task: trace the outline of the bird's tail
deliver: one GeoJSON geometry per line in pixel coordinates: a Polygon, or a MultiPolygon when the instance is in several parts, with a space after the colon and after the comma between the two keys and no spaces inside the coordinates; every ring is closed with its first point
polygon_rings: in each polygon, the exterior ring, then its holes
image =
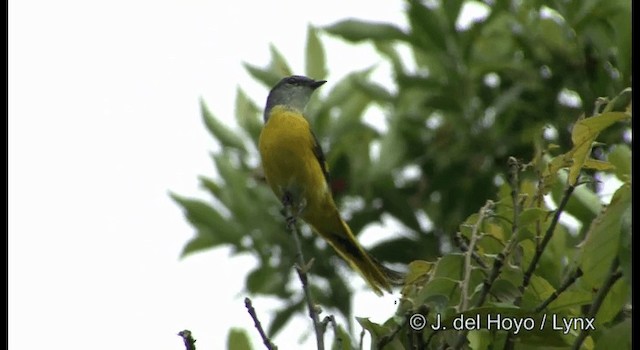
{"type": "Polygon", "coordinates": [[[321,222],[310,223],[313,228],[336,250],[343,259],[347,261],[352,268],[360,273],[376,294],[382,295],[382,290],[391,293],[391,287],[403,285],[405,277],[403,273],[394,270],[385,266],[362,248],[351,231],[348,225],[341,219],[339,214],[336,209],[335,215],[332,219],[321,222]]]}

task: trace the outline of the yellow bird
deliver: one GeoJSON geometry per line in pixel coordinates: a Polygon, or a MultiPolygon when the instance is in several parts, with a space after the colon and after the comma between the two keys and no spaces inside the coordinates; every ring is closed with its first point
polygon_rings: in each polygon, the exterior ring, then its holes
{"type": "Polygon", "coordinates": [[[348,262],[351,267],[360,273],[376,294],[381,295],[383,290],[391,292],[391,285],[401,285],[404,278],[402,274],[383,265],[363,249],[340,214],[334,202],[328,182],[328,171],[323,152],[303,113],[304,109],[314,90],[326,82],[321,80],[317,81],[307,77],[294,75],[283,79],[273,87],[268,96],[264,113],[264,126],[259,137],[259,149],[266,180],[275,194],[283,204],[291,206],[293,214],[297,214],[334,248],[341,257],[348,262]]]}

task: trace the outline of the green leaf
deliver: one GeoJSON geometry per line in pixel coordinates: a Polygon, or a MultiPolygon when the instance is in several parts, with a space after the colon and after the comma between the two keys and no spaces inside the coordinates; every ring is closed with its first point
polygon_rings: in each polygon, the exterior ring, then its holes
{"type": "Polygon", "coordinates": [[[280,272],[276,269],[266,265],[262,265],[252,271],[246,278],[246,288],[251,293],[256,293],[269,294],[281,287],[284,282],[281,277],[280,272]]]}
{"type": "Polygon", "coordinates": [[[218,227],[222,225],[226,225],[226,219],[222,217],[219,213],[206,203],[200,200],[183,197],[176,194],[170,193],[171,198],[183,207],[186,213],[187,218],[193,225],[204,225],[210,227],[218,227]]]}
{"type": "Polygon", "coordinates": [[[294,313],[301,311],[305,304],[301,301],[300,301],[282,310],[277,311],[269,327],[267,332],[270,337],[274,337],[286,324],[294,313]]]}
{"type": "Polygon", "coordinates": [[[274,45],[270,45],[271,58],[271,62],[269,67],[271,71],[282,78],[283,77],[292,75],[292,72],[285,58],[277,49],[274,45]]]}
{"type": "Polygon", "coordinates": [[[532,309],[538,305],[552,295],[555,289],[547,280],[535,274],[531,276],[529,287],[525,291],[522,300],[522,307],[532,309]]]}
{"type": "Polygon", "coordinates": [[[617,96],[611,101],[607,104],[603,112],[617,111],[621,112],[625,112],[631,106],[632,92],[632,88],[626,88],[617,96]]]}
{"type": "Polygon", "coordinates": [[[227,350],[251,350],[252,348],[249,339],[245,330],[237,328],[230,328],[227,339],[227,350]]]}
{"type": "Polygon", "coordinates": [[[265,69],[246,63],[242,64],[252,77],[261,82],[269,89],[274,86],[282,79],[283,75],[280,74],[269,69],[265,69]]]}
{"type": "Polygon", "coordinates": [[[602,303],[601,306],[596,315],[596,328],[600,328],[597,326],[603,326],[614,320],[620,313],[624,305],[631,302],[630,297],[631,287],[624,278],[620,278],[611,288],[602,303]]]}
{"type": "Polygon", "coordinates": [[[443,9],[446,16],[447,20],[450,25],[455,25],[460,13],[462,6],[465,2],[464,0],[447,0],[442,3],[443,9]]]}
{"type": "MultiPolygon", "coordinates": [[[[388,328],[375,323],[371,322],[368,318],[356,317],[356,319],[363,328],[369,332],[371,339],[372,349],[378,348],[377,344],[384,338],[392,332],[388,328]]],[[[383,348],[386,350],[404,350],[404,348],[398,338],[399,337],[394,337],[394,339],[383,348]]]]}
{"type": "Polygon", "coordinates": [[[595,346],[594,350],[623,349],[632,349],[631,339],[632,341],[632,330],[631,319],[625,319],[625,320],[603,331],[595,346]]]}
{"type": "Polygon", "coordinates": [[[581,268],[584,274],[582,279],[586,282],[593,288],[599,288],[606,277],[610,268],[612,260],[617,256],[620,243],[621,226],[622,218],[625,213],[631,204],[631,189],[629,184],[623,184],[615,193],[610,203],[604,211],[592,223],[588,231],[585,239],[581,244],[581,268]]]}
{"type": "Polygon", "coordinates": [[[617,144],[609,154],[608,157],[609,162],[615,166],[615,173],[618,178],[623,181],[630,178],[631,174],[631,164],[632,154],[631,150],[627,145],[623,144],[617,144]]]}
{"type": "Polygon", "coordinates": [[[221,123],[208,109],[203,100],[200,100],[201,110],[204,123],[209,131],[221,144],[224,148],[234,148],[242,151],[246,151],[244,144],[241,138],[236,135],[233,131],[221,123]]]}
{"type": "Polygon", "coordinates": [[[220,239],[213,234],[210,229],[205,228],[198,231],[197,235],[186,243],[182,250],[180,257],[183,258],[190,254],[204,250],[212,248],[223,243],[220,239]]]}
{"type": "Polygon", "coordinates": [[[318,32],[316,28],[310,25],[309,24],[307,31],[306,50],[305,69],[306,75],[314,79],[318,80],[326,78],[327,74],[327,71],[325,59],[325,52],[322,44],[318,36],[318,32]]]}
{"type": "Polygon", "coordinates": [[[349,333],[339,324],[337,324],[337,329],[333,328],[334,332],[334,340],[331,349],[334,350],[351,350],[356,348],[352,344],[351,338],[349,333]]]}
{"type": "Polygon", "coordinates": [[[357,77],[354,80],[355,87],[357,88],[369,97],[374,100],[382,102],[390,102],[394,100],[394,95],[381,85],[373,82],[369,80],[362,77],[357,77]]]}
{"type": "Polygon", "coordinates": [[[239,125],[250,135],[254,145],[257,145],[258,140],[262,127],[261,109],[248,97],[242,89],[238,88],[236,93],[235,108],[236,119],[239,125]]]}
{"type": "Polygon", "coordinates": [[[621,112],[608,112],[596,116],[579,120],[574,126],[571,137],[574,147],[568,154],[571,158],[572,162],[569,175],[569,184],[576,186],[580,172],[586,162],[591,150],[592,145],[600,132],[614,123],[620,121],[629,119],[631,115],[621,112]]]}
{"type": "Polygon", "coordinates": [[[372,40],[376,41],[385,40],[406,40],[406,35],[402,30],[392,24],[368,22],[355,19],[350,19],[348,20],[344,20],[329,26],[322,28],[326,31],[334,35],[340,36],[348,41],[357,42],[365,40],[372,40]]]}
{"type": "Polygon", "coordinates": [[[419,47],[426,51],[434,51],[447,52],[445,42],[448,33],[445,32],[445,26],[443,22],[445,18],[442,14],[441,9],[436,7],[432,8],[428,7],[418,0],[411,0],[409,6],[408,15],[412,30],[411,37],[411,41],[414,45],[419,47]]]}
{"type": "Polygon", "coordinates": [[[539,220],[542,222],[544,222],[549,212],[540,208],[527,208],[520,213],[519,220],[519,226],[524,227],[534,223],[539,220]]]}
{"type": "Polygon", "coordinates": [[[578,306],[587,305],[593,302],[593,296],[590,292],[584,291],[564,291],[551,304],[549,304],[546,310],[551,313],[558,312],[572,308],[578,306]]]}

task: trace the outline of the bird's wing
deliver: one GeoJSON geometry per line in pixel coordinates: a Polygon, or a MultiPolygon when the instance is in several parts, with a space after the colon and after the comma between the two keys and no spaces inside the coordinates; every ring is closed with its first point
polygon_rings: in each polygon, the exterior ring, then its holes
{"type": "Polygon", "coordinates": [[[313,132],[312,130],[311,133],[314,142],[313,147],[313,151],[316,158],[319,163],[320,166],[324,176],[325,180],[329,186],[330,189],[328,164],[327,164],[325,156],[319,143],[317,138],[313,132]]]}

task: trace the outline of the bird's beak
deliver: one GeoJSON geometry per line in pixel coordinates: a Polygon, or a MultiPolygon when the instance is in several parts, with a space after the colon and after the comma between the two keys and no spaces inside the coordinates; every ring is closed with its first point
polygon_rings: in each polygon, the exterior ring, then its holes
{"type": "Polygon", "coordinates": [[[310,84],[310,85],[314,90],[316,89],[325,83],[326,83],[326,80],[318,80],[320,81],[315,81],[310,84]]]}

